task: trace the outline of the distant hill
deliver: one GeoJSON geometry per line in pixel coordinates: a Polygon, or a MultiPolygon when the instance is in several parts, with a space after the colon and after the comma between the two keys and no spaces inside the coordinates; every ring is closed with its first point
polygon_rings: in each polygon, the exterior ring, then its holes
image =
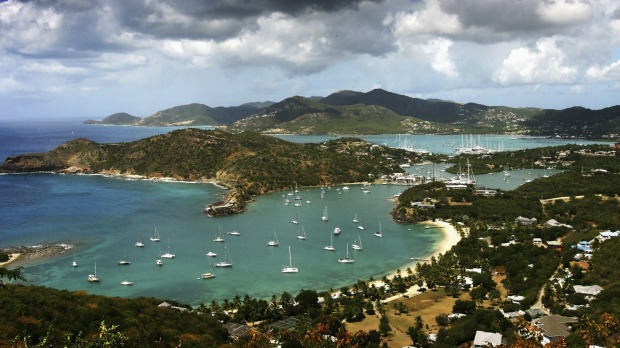
{"type": "Polygon", "coordinates": [[[228,129],[235,132],[252,131],[271,134],[278,133],[311,134],[377,134],[415,132],[444,132],[448,127],[422,120],[400,115],[384,107],[375,105],[347,105],[337,106],[324,104],[313,99],[298,96],[285,99],[281,102],[272,105],[260,113],[231,124],[228,129]]]}
{"type": "Polygon", "coordinates": [[[254,114],[273,104],[273,102],[260,102],[246,103],[239,106],[227,107],[218,107],[212,108],[206,105],[197,103],[182,105],[159,111],[154,114],[144,118],[133,116],[126,113],[119,113],[108,116],[101,121],[91,120],[84,121],[84,124],[128,125],[145,126],[212,126],[229,124],[254,114]]]}
{"type": "Polygon", "coordinates": [[[620,105],[616,105],[608,108],[597,110],[593,110],[581,107],[574,107],[561,110],[545,110],[522,123],[524,127],[531,129],[532,134],[551,136],[570,136],[590,138],[591,137],[600,137],[611,133],[620,134],[620,105]]]}
{"type": "Polygon", "coordinates": [[[114,125],[134,125],[138,123],[141,119],[140,117],[134,116],[124,112],[116,113],[109,116],[103,119],[102,121],[90,120],[85,121],[84,124],[91,124],[114,125]]]}
{"type": "Polygon", "coordinates": [[[436,99],[427,100],[405,96],[380,89],[376,89],[366,93],[351,91],[339,91],[324,98],[320,101],[325,104],[336,105],[349,105],[358,104],[382,106],[400,115],[412,117],[436,123],[456,124],[475,127],[496,127],[505,124],[502,120],[525,117],[529,117],[539,111],[539,109],[529,108],[524,109],[503,107],[495,107],[472,103],[463,104],[436,99]]]}
{"type": "Polygon", "coordinates": [[[447,100],[414,98],[379,89],[367,92],[344,90],[322,97],[315,96],[308,98],[297,96],[287,98],[279,102],[254,102],[232,107],[212,107],[196,103],[169,108],[142,119],[124,113],[111,115],[102,121],[87,120],[87,124],[123,124],[149,126],[226,126],[228,130],[235,132],[254,131],[265,133],[322,134],[371,134],[394,133],[439,134],[468,133],[515,133],[533,135],[597,138],[604,137],[617,138],[620,133],[620,105],[600,110],[593,110],[577,107],[560,110],[548,110],[537,108],[516,108],[504,106],[490,106],[474,103],[459,103],[447,100]]]}

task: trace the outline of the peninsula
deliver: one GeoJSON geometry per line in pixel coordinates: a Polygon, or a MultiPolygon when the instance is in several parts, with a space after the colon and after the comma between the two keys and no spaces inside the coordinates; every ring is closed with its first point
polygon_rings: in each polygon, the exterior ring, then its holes
{"type": "Polygon", "coordinates": [[[19,155],[7,158],[0,168],[0,173],[25,173],[42,172],[95,174],[216,183],[230,188],[223,200],[208,207],[206,211],[210,216],[241,213],[252,196],[295,187],[330,185],[344,183],[369,181],[383,174],[402,172],[401,163],[417,163],[420,154],[373,144],[354,138],[340,138],[318,144],[298,144],[250,132],[234,134],[218,130],[206,130],[189,128],[128,143],[101,144],[85,139],[72,140],[46,153],[19,155]]]}

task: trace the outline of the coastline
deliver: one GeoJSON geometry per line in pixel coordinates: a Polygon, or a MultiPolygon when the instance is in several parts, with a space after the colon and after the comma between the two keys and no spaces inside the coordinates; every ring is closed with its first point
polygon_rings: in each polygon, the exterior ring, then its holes
{"type": "MultiPolygon", "coordinates": [[[[433,257],[436,257],[447,252],[461,240],[461,236],[455,226],[446,221],[423,221],[421,224],[435,228],[441,231],[443,238],[438,244],[436,250],[425,258],[418,260],[414,260],[404,266],[405,271],[408,268],[413,269],[418,262],[423,262],[433,257]]],[[[399,293],[381,301],[385,303],[401,298],[406,295],[410,297],[421,294],[418,286],[412,286],[403,294],[399,293]]],[[[368,284],[371,286],[380,287],[385,285],[382,280],[376,280],[368,284]]],[[[387,279],[391,279],[397,276],[398,272],[396,270],[386,275],[387,279]]],[[[401,274],[404,272],[401,268],[401,274]]]]}
{"type": "Polygon", "coordinates": [[[9,260],[5,262],[0,263],[0,267],[7,267],[14,268],[26,266],[40,261],[44,261],[60,255],[69,250],[73,249],[75,246],[71,244],[57,243],[47,244],[27,246],[7,247],[1,250],[9,255],[9,260]]]}

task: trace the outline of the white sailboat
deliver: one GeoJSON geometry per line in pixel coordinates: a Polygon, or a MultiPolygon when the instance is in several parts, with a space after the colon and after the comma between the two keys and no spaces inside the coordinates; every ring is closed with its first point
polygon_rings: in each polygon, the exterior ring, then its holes
{"type": "Polygon", "coordinates": [[[150,241],[154,242],[158,242],[160,241],[160,237],[157,229],[155,226],[153,236],[150,237],[150,241]]]}
{"type": "Polygon", "coordinates": [[[279,243],[276,232],[274,230],[274,237],[270,240],[267,243],[268,246],[278,246],[279,244],[279,243]]]}
{"type": "Polygon", "coordinates": [[[133,285],[133,282],[128,280],[128,277],[126,272],[126,275],[125,280],[123,280],[120,284],[124,286],[129,286],[133,285]]]}
{"type": "Polygon", "coordinates": [[[124,254],[123,259],[122,259],[118,261],[118,265],[130,265],[130,261],[127,260],[125,256],[125,248],[124,250],[124,254]]]}
{"type": "Polygon", "coordinates": [[[168,243],[168,251],[162,255],[161,254],[161,258],[166,258],[170,259],[175,258],[176,255],[171,253],[170,250],[170,246],[168,243]]]}
{"type": "Polygon", "coordinates": [[[282,271],[282,273],[298,273],[298,268],[292,266],[292,263],[291,250],[289,245],[289,266],[283,266],[282,271]]]}
{"type": "Polygon", "coordinates": [[[291,223],[296,224],[300,223],[299,222],[298,216],[297,213],[295,218],[291,220],[291,223]]]}
{"type": "Polygon", "coordinates": [[[380,220],[379,223],[379,231],[375,232],[374,235],[374,236],[378,237],[382,237],[382,230],[380,220]]]}
{"type": "Polygon", "coordinates": [[[165,265],[164,264],[163,261],[161,257],[161,246],[159,249],[159,255],[158,253],[159,257],[156,260],[156,265],[161,266],[165,265]]]}
{"type": "Polygon", "coordinates": [[[94,274],[89,275],[87,279],[90,282],[100,282],[100,278],[97,276],[97,272],[96,261],[95,263],[94,270],[94,274]]]}
{"type": "Polygon", "coordinates": [[[217,253],[210,251],[206,254],[208,257],[213,257],[217,256],[217,253]]]}
{"type": "Polygon", "coordinates": [[[215,267],[219,267],[221,268],[228,267],[232,267],[233,264],[231,259],[230,254],[227,248],[227,246],[225,246],[225,254],[224,261],[222,261],[215,263],[215,267]]]}
{"type": "Polygon", "coordinates": [[[218,236],[217,234],[213,240],[215,242],[223,242],[225,241],[222,235],[221,226],[220,224],[219,229],[218,236]]]}
{"type": "Polygon", "coordinates": [[[353,263],[355,262],[355,260],[349,257],[349,248],[347,243],[347,254],[345,258],[339,258],[338,262],[341,263],[346,263],[344,264],[353,263]]]}
{"type": "Polygon", "coordinates": [[[215,277],[215,274],[213,270],[211,271],[213,272],[208,272],[202,273],[199,279],[210,279],[215,277]]]}
{"type": "Polygon", "coordinates": [[[75,252],[73,256],[72,267],[77,267],[78,265],[78,264],[75,257],[75,252]]]}
{"type": "Polygon", "coordinates": [[[301,229],[301,234],[298,229],[298,233],[297,238],[301,240],[305,240],[306,239],[306,235],[305,230],[303,226],[302,224],[301,229]]]}
{"type": "Polygon", "coordinates": [[[326,222],[328,221],[328,219],[327,206],[325,206],[323,215],[321,219],[326,222]]]}
{"type": "Polygon", "coordinates": [[[144,244],[141,237],[139,236],[137,241],[136,241],[134,245],[136,246],[134,247],[144,247],[144,244]]]}
{"type": "Polygon", "coordinates": [[[333,234],[330,233],[330,245],[324,247],[324,249],[330,251],[334,251],[336,250],[334,246],[333,245],[333,234]]]}
{"type": "Polygon", "coordinates": [[[364,226],[358,221],[357,220],[358,226],[356,227],[360,230],[364,230],[364,226]]]}
{"type": "Polygon", "coordinates": [[[341,229],[339,227],[335,227],[337,228],[334,228],[333,233],[335,235],[339,235],[341,233],[341,229]]]}
{"type": "Polygon", "coordinates": [[[358,238],[359,242],[355,241],[354,242],[352,245],[352,249],[357,250],[362,250],[363,248],[361,240],[361,238],[358,234],[358,238]]]}
{"type": "Polygon", "coordinates": [[[359,223],[359,221],[357,217],[357,213],[355,213],[355,216],[353,220],[351,220],[355,223],[359,223]]]}
{"type": "Polygon", "coordinates": [[[308,198],[306,202],[307,204],[311,204],[310,193],[309,189],[308,192],[308,198]]]}

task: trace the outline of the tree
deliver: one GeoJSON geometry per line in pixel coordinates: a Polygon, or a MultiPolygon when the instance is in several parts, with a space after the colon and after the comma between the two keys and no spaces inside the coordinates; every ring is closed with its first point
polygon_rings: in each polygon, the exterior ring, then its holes
{"type": "MultiPolygon", "coordinates": [[[[407,331],[407,335],[411,338],[413,345],[417,346],[424,347],[428,346],[428,337],[424,331],[424,324],[421,317],[417,316],[415,319],[415,323],[413,327],[409,327],[407,331]]],[[[447,320],[447,315],[446,318],[447,320]]]]}
{"type": "Polygon", "coordinates": [[[9,270],[5,268],[0,268],[0,287],[4,287],[3,277],[9,280],[25,280],[21,275],[21,267],[18,268],[13,270],[9,270]]]}
{"type": "Polygon", "coordinates": [[[387,336],[391,330],[391,326],[390,325],[389,320],[385,314],[383,314],[380,319],[379,326],[379,332],[380,332],[382,336],[387,336]]]}

